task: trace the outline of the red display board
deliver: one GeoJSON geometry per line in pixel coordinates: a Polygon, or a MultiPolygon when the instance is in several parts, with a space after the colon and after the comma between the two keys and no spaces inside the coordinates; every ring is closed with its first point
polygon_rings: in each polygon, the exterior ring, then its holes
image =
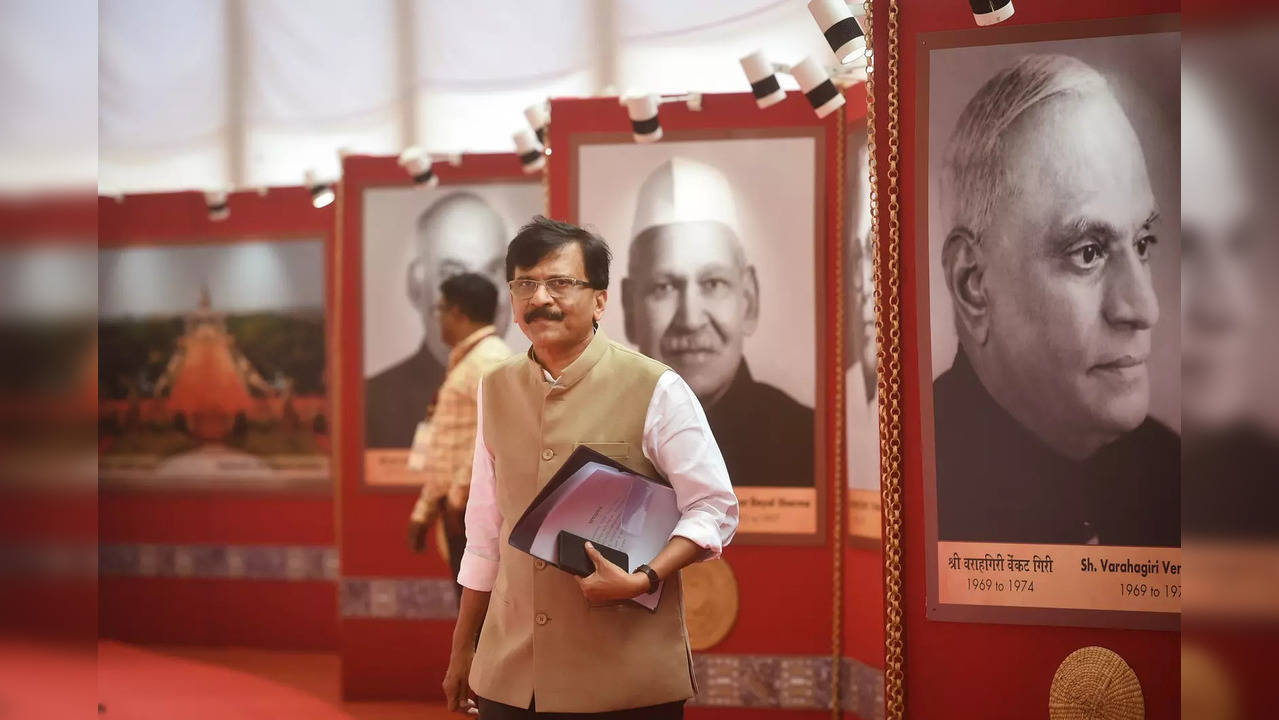
{"type": "MultiPolygon", "coordinates": [[[[207,644],[234,644],[272,648],[326,650],[336,647],[338,627],[336,569],[299,568],[289,578],[281,565],[281,573],[230,562],[241,570],[226,572],[228,557],[284,557],[287,548],[302,548],[315,561],[335,545],[334,501],[328,487],[302,491],[153,490],[102,489],[99,502],[99,540],[106,554],[117,548],[135,562],[138,554],[162,557],[168,564],[140,569],[136,562],[120,564],[118,575],[105,572],[99,586],[101,635],[123,641],[207,644]],[[222,571],[203,572],[199,564],[175,571],[174,555],[216,557],[222,571]]],[[[333,308],[331,255],[334,223],[333,207],[316,209],[306,188],[271,188],[268,193],[239,192],[229,195],[229,218],[211,221],[202,193],[190,192],[152,194],[98,199],[99,239],[101,248],[162,247],[227,244],[277,239],[314,238],[324,241],[325,307],[333,308]]]]}
{"type": "MultiPolygon", "coordinates": [[[[883,556],[880,544],[864,526],[873,521],[877,530],[881,520],[878,510],[878,494],[872,499],[856,496],[850,476],[854,471],[850,448],[843,442],[842,482],[847,492],[843,520],[842,595],[839,611],[841,615],[841,653],[846,668],[840,687],[841,709],[845,718],[875,718],[882,707],[884,652],[883,556]]],[[[873,257],[858,258],[851,245],[857,239],[855,194],[862,191],[868,179],[852,177],[852,173],[861,172],[855,158],[859,147],[867,143],[867,100],[865,83],[844,90],[847,105],[844,110],[846,137],[843,168],[847,174],[842,185],[843,221],[841,225],[842,274],[841,301],[846,310],[842,333],[854,333],[859,319],[853,314],[856,310],[848,295],[852,292],[851,274],[861,270],[848,264],[856,262],[873,262],[873,257]]],[[[850,402],[851,387],[845,377],[845,404],[850,402]]],[[[855,358],[844,357],[840,367],[849,367],[855,358]]],[[[841,351],[848,352],[851,344],[846,338],[841,351]]],[[[848,439],[850,431],[845,427],[843,437],[848,439]]]]}
{"type": "MultiPolygon", "coordinates": [[[[653,145],[694,142],[701,146],[742,139],[762,140],[759,147],[790,132],[816,138],[821,155],[814,202],[818,207],[819,240],[816,245],[819,326],[817,362],[818,386],[830,401],[817,404],[821,426],[816,445],[819,451],[817,487],[822,500],[834,500],[836,492],[839,444],[832,441],[838,393],[840,378],[833,349],[839,337],[833,312],[838,296],[837,252],[840,203],[830,198],[844,165],[839,150],[844,125],[839,112],[819,121],[804,96],[793,92],[783,103],[760,110],[749,94],[704,95],[698,111],[681,102],[662,103],[659,115],[664,138],[653,145]]],[[[817,668],[827,664],[837,643],[833,636],[834,590],[834,542],[845,542],[842,532],[834,527],[834,501],[821,503],[818,539],[776,538],[752,534],[748,542],[731,544],[724,555],[736,575],[739,606],[736,622],[721,642],[695,655],[701,667],[713,668],[716,658],[808,656],[817,668]]],[[[633,128],[625,109],[615,97],[583,100],[552,100],[549,165],[551,216],[573,222],[604,223],[589,217],[579,217],[578,192],[592,181],[575,175],[577,152],[583,147],[621,148],[624,153],[633,128]]],[[[741,717],[747,702],[733,702],[737,707],[689,706],[688,717],[741,717]]],[[[803,701],[789,706],[775,700],[768,717],[816,717],[818,708],[803,701]]],[[[618,243],[631,240],[603,233],[615,250],[613,277],[622,277],[618,243]]],[[[813,698],[829,694],[828,677],[803,681],[815,684],[813,698]]],[[[723,681],[727,684],[752,682],[744,662],[741,669],[723,681]]],[[[613,292],[606,313],[623,314],[621,293],[613,292]]],[[[863,589],[854,589],[850,601],[874,607],[879,597],[857,600],[863,589]]],[[[777,243],[810,241],[797,230],[798,235],[773,238],[777,243]]],[[[741,175],[730,175],[740,195],[747,196],[741,175]]],[[[698,676],[706,695],[714,693],[704,672],[698,676]]],[[[879,573],[874,562],[859,564],[862,572],[879,573]]],[[[813,183],[811,177],[786,178],[797,183],[813,183]]],[[[619,174],[628,166],[624,159],[617,166],[619,174]]],[[[721,159],[719,167],[731,167],[731,162],[721,159]]],[[[645,209],[636,214],[638,228],[645,209]]],[[[794,291],[804,298],[802,286],[794,291]]]]}
{"type": "MultiPolygon", "coordinates": [[[[1147,717],[1176,717],[1179,694],[1179,635],[1171,632],[933,622],[926,618],[925,523],[919,389],[913,379],[919,377],[919,356],[913,342],[902,342],[903,409],[903,580],[905,702],[907,718],[1014,718],[1044,716],[1047,707],[1049,687],[1057,666],[1069,653],[1083,646],[1102,645],[1118,653],[1132,666],[1142,686],[1147,717]]],[[[899,3],[900,58],[898,63],[900,179],[897,190],[900,203],[902,338],[915,338],[918,331],[917,284],[919,260],[914,254],[918,212],[913,190],[922,181],[917,172],[916,80],[921,59],[917,39],[918,33],[971,28],[974,20],[966,3],[899,3]]],[[[1010,24],[1030,24],[1177,12],[1176,1],[1110,2],[1083,0],[1073,3],[1018,3],[1010,24]]],[[[879,243],[889,243],[887,162],[889,150],[888,82],[878,82],[876,89],[876,137],[880,174],[881,217],[879,243]]],[[[889,3],[876,1],[874,51],[879,68],[886,68],[889,3]]]]}
{"type": "Polygon", "coordinates": [[[0,492],[0,540],[9,550],[11,591],[0,602],[0,625],[9,637],[69,643],[88,648],[97,634],[97,587],[91,572],[97,540],[98,501],[92,470],[84,454],[92,452],[92,424],[97,402],[93,355],[92,295],[67,286],[67,281],[92,283],[92,258],[82,254],[92,250],[97,224],[96,199],[86,193],[43,196],[5,196],[0,199],[0,264],[6,271],[7,282],[28,281],[6,287],[2,328],[7,359],[0,399],[0,455],[4,482],[0,492]],[[40,265],[45,274],[25,277],[22,271],[40,265]]]}
{"type": "MultiPolygon", "coordinates": [[[[367,216],[369,200],[383,190],[400,191],[402,196],[421,196],[424,205],[451,192],[489,183],[517,183],[539,188],[538,177],[525,175],[515,154],[466,154],[452,162],[439,160],[432,167],[440,182],[437,188],[418,187],[393,157],[347,156],[343,164],[343,179],[338,191],[337,288],[334,305],[338,310],[333,328],[336,408],[335,460],[339,481],[339,545],[343,579],[341,641],[343,697],[350,700],[443,699],[441,684],[447,665],[455,613],[450,568],[433,546],[421,554],[412,553],[406,542],[406,528],[420,485],[374,485],[366,476],[366,389],[365,342],[370,338],[365,329],[365,242],[387,242],[364,237],[368,221],[380,218],[367,216]]],[[[402,289],[406,274],[402,269],[380,281],[402,289]]]]}

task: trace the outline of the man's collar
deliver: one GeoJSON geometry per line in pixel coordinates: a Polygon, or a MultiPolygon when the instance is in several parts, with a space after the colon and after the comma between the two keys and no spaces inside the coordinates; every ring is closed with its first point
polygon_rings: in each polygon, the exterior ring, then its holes
{"type": "Polygon", "coordinates": [[[496,334],[496,330],[494,326],[490,324],[482,327],[474,331],[451,349],[449,357],[449,367],[451,368],[457,364],[471,349],[487,336],[496,334]]]}
{"type": "Polygon", "coordinates": [[[533,348],[530,347],[527,354],[530,371],[541,381],[549,383],[552,388],[568,388],[584,377],[602,358],[611,342],[602,330],[596,330],[590,342],[580,355],[569,364],[558,378],[552,378],[549,373],[536,358],[533,348]]]}

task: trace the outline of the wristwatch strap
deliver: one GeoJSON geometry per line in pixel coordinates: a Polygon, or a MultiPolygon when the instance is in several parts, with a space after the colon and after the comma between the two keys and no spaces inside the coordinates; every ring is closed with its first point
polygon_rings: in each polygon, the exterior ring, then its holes
{"type": "Polygon", "coordinates": [[[658,588],[660,583],[660,579],[657,573],[647,564],[642,564],[635,570],[638,572],[642,572],[648,577],[649,583],[648,593],[654,593],[658,588]]]}

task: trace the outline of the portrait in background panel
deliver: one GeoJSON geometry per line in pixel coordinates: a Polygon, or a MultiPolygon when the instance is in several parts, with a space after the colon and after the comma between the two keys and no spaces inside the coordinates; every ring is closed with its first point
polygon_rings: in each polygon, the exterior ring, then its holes
{"type": "MultiPolygon", "coordinates": [[[[1279,68],[1279,48],[1264,33],[1197,37],[1182,45],[1182,165],[1191,170],[1182,176],[1182,295],[1183,541],[1188,555],[1193,555],[1196,589],[1184,610],[1198,618],[1223,619],[1257,628],[1275,628],[1279,587],[1267,569],[1279,566],[1279,456],[1279,325],[1273,320],[1279,299],[1279,208],[1272,200],[1279,181],[1276,128],[1279,112],[1271,93],[1279,68]]],[[[1207,649],[1211,622],[1192,629],[1182,639],[1197,645],[1200,652],[1243,660],[1238,651],[1207,649]]],[[[1263,680],[1238,682],[1258,708],[1269,705],[1269,687],[1263,680]]]]}
{"type": "MultiPolygon", "coordinates": [[[[435,310],[441,282],[454,275],[470,271],[489,276],[499,289],[505,288],[505,249],[515,229],[542,211],[543,193],[540,184],[525,182],[493,182],[423,188],[404,186],[367,188],[363,192],[363,331],[364,343],[366,484],[420,486],[420,475],[407,471],[406,462],[414,434],[444,378],[450,350],[441,337],[435,310]]],[[[529,344],[510,318],[509,303],[499,303],[496,326],[514,352],[523,352],[529,344]]]]}
{"type": "Polygon", "coordinates": [[[844,450],[846,459],[848,491],[848,528],[851,537],[876,542],[880,541],[882,520],[879,472],[880,467],[878,421],[876,312],[874,294],[874,250],[871,229],[869,162],[866,121],[860,120],[849,123],[845,159],[845,196],[843,200],[843,300],[844,304],[843,355],[845,382],[844,450]]]}
{"type": "Polygon", "coordinates": [[[329,424],[326,388],[324,246],[321,240],[286,240],[197,245],[104,249],[99,252],[99,475],[104,486],[137,488],[255,490],[329,487],[329,424]]]}
{"type": "MultiPolygon", "coordinates": [[[[1114,35],[1005,43],[988,34],[980,46],[946,47],[930,43],[927,64],[927,201],[919,252],[928,264],[920,305],[929,309],[920,344],[930,348],[922,378],[932,431],[927,456],[934,583],[929,590],[940,604],[1175,614],[1179,608],[1180,585],[1179,180],[1179,33],[1131,31],[1114,35]]],[[[1016,40],[1018,28],[998,36],[1016,40]]]]}
{"type": "Polygon", "coordinates": [[[815,403],[817,392],[817,289],[815,255],[820,236],[816,135],[684,140],[670,133],[660,144],[586,143],[575,146],[577,221],[595,229],[609,242],[614,254],[610,307],[600,326],[611,336],[670,366],[687,381],[700,399],[742,504],[739,537],[812,536],[818,532],[818,495],[815,474],[815,403]]]}

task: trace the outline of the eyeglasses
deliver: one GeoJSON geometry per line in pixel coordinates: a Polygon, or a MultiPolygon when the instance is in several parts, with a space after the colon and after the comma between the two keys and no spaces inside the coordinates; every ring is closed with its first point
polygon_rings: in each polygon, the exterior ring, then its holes
{"type": "Polygon", "coordinates": [[[553,277],[543,281],[528,279],[519,279],[508,282],[508,286],[516,299],[526,300],[532,297],[536,293],[539,286],[545,286],[549,295],[553,298],[557,299],[561,298],[571,290],[578,287],[590,287],[590,282],[571,277],[553,277]]]}

